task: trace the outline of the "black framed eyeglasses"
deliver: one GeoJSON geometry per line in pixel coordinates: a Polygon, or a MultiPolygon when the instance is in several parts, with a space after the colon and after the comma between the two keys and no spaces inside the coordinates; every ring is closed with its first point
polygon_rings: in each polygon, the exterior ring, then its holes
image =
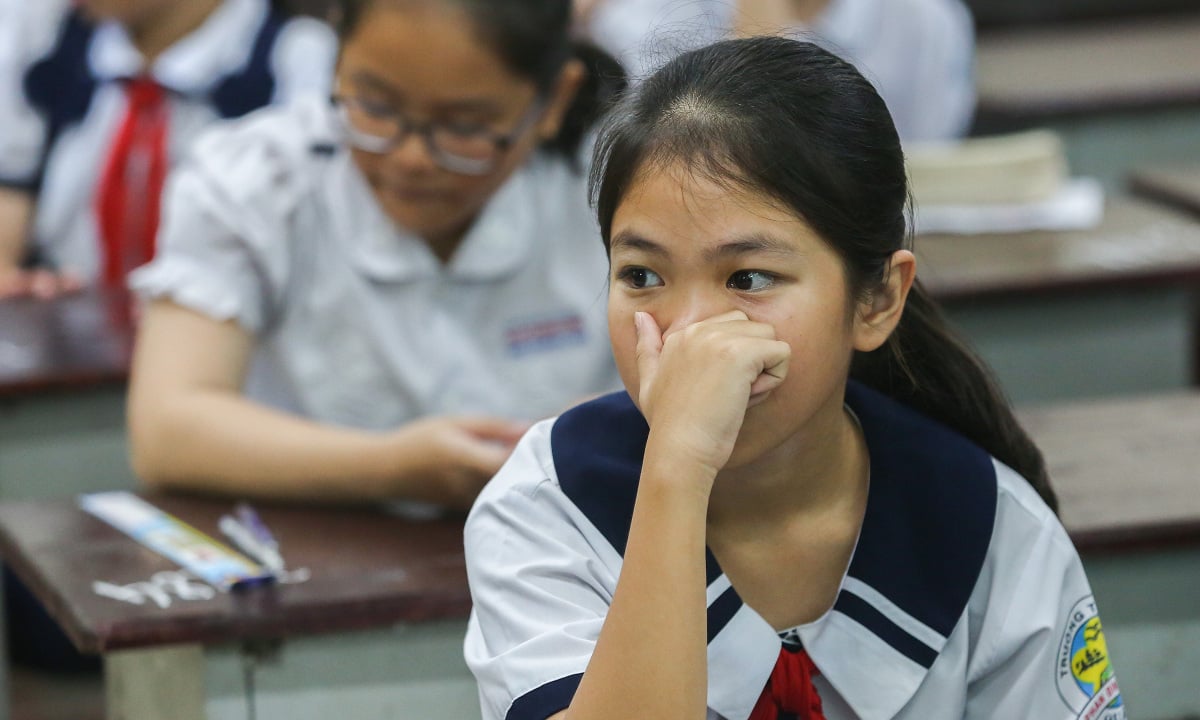
{"type": "Polygon", "coordinates": [[[417,122],[385,104],[375,103],[351,96],[335,94],[332,98],[345,140],[352,147],[371,153],[386,153],[398,146],[412,133],[418,133],[433,161],[446,170],[467,175],[485,175],[494,169],[505,152],[540,118],[545,106],[541,98],[535,101],[522,116],[513,130],[503,134],[479,126],[431,122],[417,122]]]}

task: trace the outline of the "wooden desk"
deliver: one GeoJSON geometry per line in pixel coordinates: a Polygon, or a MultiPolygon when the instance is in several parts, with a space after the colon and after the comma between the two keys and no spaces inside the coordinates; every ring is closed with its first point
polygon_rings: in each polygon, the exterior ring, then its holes
{"type": "MultiPolygon", "coordinates": [[[[77,508],[74,498],[0,503],[0,552],[82,652],[104,655],[109,717],[183,720],[246,717],[244,665],[250,648],[271,648],[266,660],[254,670],[255,701],[260,717],[317,718],[412,717],[457,719],[479,715],[476,690],[461,657],[461,644],[470,603],[461,542],[462,520],[409,521],[380,511],[261,506],[261,515],[277,536],[291,567],[308,567],[313,577],[307,582],[221,594],[210,600],[177,600],[168,608],[132,604],[94,594],[91,583],[97,580],[123,585],[144,580],[175,565],[77,508]]],[[[219,515],[230,510],[231,502],[180,496],[148,496],[155,504],[214,536],[219,515]]]]}
{"type": "Polygon", "coordinates": [[[0,300],[0,398],[125,383],[131,356],[133,329],[130,319],[130,299],[124,292],[93,290],[49,301],[26,299],[0,300]]]}
{"type": "Polygon", "coordinates": [[[1196,296],[1200,283],[1200,224],[1190,217],[1151,203],[1120,196],[1110,198],[1101,227],[1081,232],[1045,232],[968,236],[925,235],[915,238],[919,278],[945,308],[950,318],[996,371],[1009,395],[1017,402],[1030,403],[1181,388],[1193,384],[1196,364],[1196,296]]]}
{"type": "Polygon", "coordinates": [[[1129,182],[1132,192],[1139,196],[1165,204],[1200,217],[1200,164],[1140,168],[1131,174],[1129,182]]]}
{"type": "Polygon", "coordinates": [[[134,330],[129,320],[129,297],[123,292],[91,291],[50,301],[24,299],[0,301],[0,498],[11,499],[71,495],[83,491],[135,486],[126,451],[124,397],[134,330]]]}
{"type": "Polygon", "coordinates": [[[1200,103],[1200,13],[1160,18],[1126,19],[1095,23],[1034,27],[980,34],[977,50],[978,111],[981,117],[1016,122],[1092,112],[1151,108],[1200,103]]]}
{"type": "Polygon", "coordinates": [[[1149,720],[1175,720],[1200,714],[1200,686],[1195,682],[1200,660],[1200,510],[1200,392],[1086,401],[1021,410],[1020,417],[1046,456],[1052,480],[1060,498],[1062,518],[1082,556],[1101,611],[1108,643],[1112,650],[1121,687],[1133,717],[1149,720]]]}
{"type": "Polygon", "coordinates": [[[1037,26],[979,34],[977,46],[976,67],[978,102],[974,133],[987,134],[1048,126],[1063,135],[1072,172],[1100,178],[1110,190],[1120,189],[1129,170],[1148,163],[1200,161],[1200,34],[1200,12],[1161,18],[1123,19],[1055,26],[1037,26]]]}
{"type": "MultiPolygon", "coordinates": [[[[0,551],[83,651],[105,653],[108,702],[113,718],[245,718],[243,662],[252,647],[282,638],[274,663],[254,666],[254,700],[261,718],[465,718],[478,716],[474,683],[460,657],[469,603],[458,520],[416,522],[370,511],[262,507],[262,515],[279,537],[291,565],[311,568],[310,582],[175,604],[168,609],[132,605],[94,595],[90,584],[96,579],[122,584],[145,579],[172,564],[80,510],[73,499],[0,503],[0,551]]],[[[1200,481],[1200,394],[1178,394],[1024,409],[1020,415],[1045,451],[1061,501],[1063,521],[1079,546],[1100,604],[1124,691],[1140,719],[1164,719],[1200,709],[1200,690],[1191,674],[1200,661],[1200,481]]],[[[187,497],[155,496],[154,503],[210,533],[231,503],[187,497]]]]}

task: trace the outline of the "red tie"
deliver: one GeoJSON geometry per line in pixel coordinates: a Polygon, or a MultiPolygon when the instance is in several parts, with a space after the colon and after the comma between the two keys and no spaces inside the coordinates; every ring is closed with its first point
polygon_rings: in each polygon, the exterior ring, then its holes
{"type": "Polygon", "coordinates": [[[101,246],[103,283],[110,286],[123,286],[127,272],[151,259],[154,253],[161,190],[167,169],[166,145],[169,111],[164,90],[145,76],[127,81],[127,111],[114,140],[101,177],[96,200],[96,209],[101,246]]]}
{"type": "Polygon", "coordinates": [[[786,717],[798,720],[825,720],[819,695],[811,679],[820,673],[804,649],[793,651],[783,647],[767,683],[748,720],[781,720],[786,717]]]}

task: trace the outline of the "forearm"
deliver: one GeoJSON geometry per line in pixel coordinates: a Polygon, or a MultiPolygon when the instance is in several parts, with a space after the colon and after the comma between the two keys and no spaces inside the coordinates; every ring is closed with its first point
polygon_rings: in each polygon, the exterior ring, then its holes
{"type": "Polygon", "coordinates": [[[33,199],[28,193],[18,190],[0,187],[0,272],[7,269],[16,269],[25,255],[28,229],[33,207],[33,199]]]}
{"type": "Polygon", "coordinates": [[[824,10],[831,0],[738,0],[735,21],[734,34],[740,37],[783,32],[800,24],[811,23],[824,10]]]}
{"type": "Polygon", "coordinates": [[[666,462],[648,449],[619,582],[593,655],[566,717],[572,720],[629,717],[699,720],[705,716],[707,685],[705,522],[708,494],[696,489],[712,483],[703,470],[689,471],[682,464],[666,462]]]}
{"type": "Polygon", "coordinates": [[[396,477],[404,475],[404,463],[420,450],[399,448],[385,435],[327,426],[265,407],[238,395],[222,391],[194,390],[147,404],[130,403],[130,434],[133,465],[140,478],[151,486],[179,488],[232,495],[282,499],[343,501],[384,499],[398,494],[396,477]]]}

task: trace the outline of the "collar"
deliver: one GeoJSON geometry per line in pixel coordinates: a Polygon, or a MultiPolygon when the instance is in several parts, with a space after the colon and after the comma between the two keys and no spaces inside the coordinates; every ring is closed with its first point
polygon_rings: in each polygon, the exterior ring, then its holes
{"type": "MultiPolygon", "coordinates": [[[[255,45],[255,39],[270,14],[269,4],[263,0],[224,0],[200,26],[168,48],[157,58],[149,72],[160,85],[181,95],[201,95],[207,92],[224,77],[245,66],[255,45]]],[[[144,58],[134,46],[126,30],[120,23],[110,21],[98,25],[88,56],[90,66],[95,77],[102,82],[126,79],[142,73],[144,69],[144,58]]]]}
{"type": "MultiPolygon", "coordinates": [[[[846,389],[846,403],[859,419],[867,442],[872,476],[862,530],[835,606],[820,619],[800,629],[801,640],[823,675],[863,720],[891,718],[913,697],[964,612],[986,557],[994,523],[997,491],[992,457],[964,437],[877,392],[851,380],[846,389]]],[[[617,393],[583,404],[561,415],[551,434],[552,453],[562,489],[619,552],[624,553],[648,427],[627,393],[617,393]]],[[[708,557],[709,705],[728,718],[746,718],[767,679],[779,649],[779,636],[763,619],[741,601],[710,553],[708,557]]]]}
{"type": "Polygon", "coordinates": [[[376,201],[368,184],[349,153],[339,147],[325,186],[338,200],[331,207],[347,209],[336,211],[338,236],[350,243],[351,261],[358,272],[377,281],[397,283],[444,277],[463,282],[496,282],[510,277],[526,266],[540,235],[556,231],[539,223],[536,204],[539,200],[536,163],[541,161],[535,158],[508,178],[487,203],[448,264],[444,265],[420,238],[397,227],[376,201]]]}

